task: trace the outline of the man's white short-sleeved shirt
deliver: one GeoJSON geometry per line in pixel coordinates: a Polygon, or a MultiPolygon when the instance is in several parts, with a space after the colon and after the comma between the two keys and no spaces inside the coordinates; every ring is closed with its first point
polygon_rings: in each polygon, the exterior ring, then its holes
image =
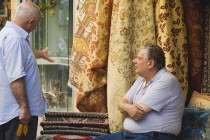
{"type": "Polygon", "coordinates": [[[19,26],[11,22],[7,21],[6,25],[0,32],[0,125],[3,124],[20,115],[20,109],[19,105],[16,100],[15,97],[10,88],[10,83],[11,83],[20,78],[24,77],[26,85],[26,91],[28,99],[30,109],[32,116],[43,116],[46,111],[46,102],[43,96],[41,85],[39,72],[36,60],[29,42],[29,34],[19,26]]]}

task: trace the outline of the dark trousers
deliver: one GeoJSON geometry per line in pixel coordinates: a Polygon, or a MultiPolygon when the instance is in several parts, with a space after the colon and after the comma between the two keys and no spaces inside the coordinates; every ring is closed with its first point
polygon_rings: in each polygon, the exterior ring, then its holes
{"type": "Polygon", "coordinates": [[[130,133],[125,131],[121,131],[121,132],[114,133],[106,135],[102,135],[94,138],[91,140],[176,140],[176,136],[174,135],[167,134],[155,132],[141,133],[130,133]]]}
{"type": "Polygon", "coordinates": [[[0,125],[0,140],[36,140],[36,134],[37,130],[38,118],[37,116],[33,116],[30,121],[28,125],[28,131],[25,137],[24,135],[21,136],[17,136],[17,134],[16,134],[19,124],[20,124],[19,117],[16,117],[8,122],[2,125],[0,125]]]}

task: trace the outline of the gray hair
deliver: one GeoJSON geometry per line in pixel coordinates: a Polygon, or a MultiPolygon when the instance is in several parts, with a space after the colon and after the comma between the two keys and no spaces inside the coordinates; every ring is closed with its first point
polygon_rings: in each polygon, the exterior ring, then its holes
{"type": "Polygon", "coordinates": [[[21,20],[26,21],[30,20],[31,18],[35,18],[33,19],[37,20],[39,19],[41,14],[40,11],[39,7],[35,4],[31,2],[22,2],[17,8],[16,12],[14,16],[14,18],[21,18],[21,20]]]}
{"type": "Polygon", "coordinates": [[[147,44],[143,46],[142,45],[141,49],[147,49],[147,58],[145,59],[152,60],[150,59],[154,60],[154,67],[158,69],[159,70],[163,68],[164,68],[166,63],[165,62],[165,56],[164,52],[160,46],[152,44],[147,44]]]}

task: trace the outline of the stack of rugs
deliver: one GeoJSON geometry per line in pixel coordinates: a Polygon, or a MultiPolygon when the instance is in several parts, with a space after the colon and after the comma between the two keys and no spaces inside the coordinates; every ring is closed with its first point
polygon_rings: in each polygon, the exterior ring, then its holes
{"type": "Polygon", "coordinates": [[[40,131],[41,135],[38,139],[39,140],[51,140],[49,139],[56,140],[71,140],[82,139],[87,140],[91,139],[96,136],[107,134],[109,133],[108,116],[108,114],[106,113],[85,112],[84,112],[49,112],[45,114],[44,122],[43,120],[40,124],[42,127],[44,129],[40,131]]]}

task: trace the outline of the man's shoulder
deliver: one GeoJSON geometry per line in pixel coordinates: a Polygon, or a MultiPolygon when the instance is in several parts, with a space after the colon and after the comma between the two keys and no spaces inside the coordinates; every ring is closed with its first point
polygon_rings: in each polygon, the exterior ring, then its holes
{"type": "Polygon", "coordinates": [[[157,81],[161,81],[162,84],[170,85],[179,84],[179,80],[170,72],[167,70],[166,70],[162,72],[161,75],[160,74],[157,80],[157,81]]]}
{"type": "Polygon", "coordinates": [[[1,32],[0,33],[0,38],[1,40],[5,40],[5,43],[8,43],[21,42],[24,40],[15,30],[8,28],[3,28],[1,32]]]}
{"type": "Polygon", "coordinates": [[[3,52],[7,52],[13,50],[15,50],[16,47],[21,47],[21,48],[26,45],[23,45],[25,41],[19,34],[14,31],[10,29],[6,30],[2,29],[2,31],[0,33],[0,46],[3,52]]]}
{"type": "Polygon", "coordinates": [[[177,80],[176,76],[171,72],[165,69],[162,74],[161,77],[167,78],[173,80],[177,80]]]}

